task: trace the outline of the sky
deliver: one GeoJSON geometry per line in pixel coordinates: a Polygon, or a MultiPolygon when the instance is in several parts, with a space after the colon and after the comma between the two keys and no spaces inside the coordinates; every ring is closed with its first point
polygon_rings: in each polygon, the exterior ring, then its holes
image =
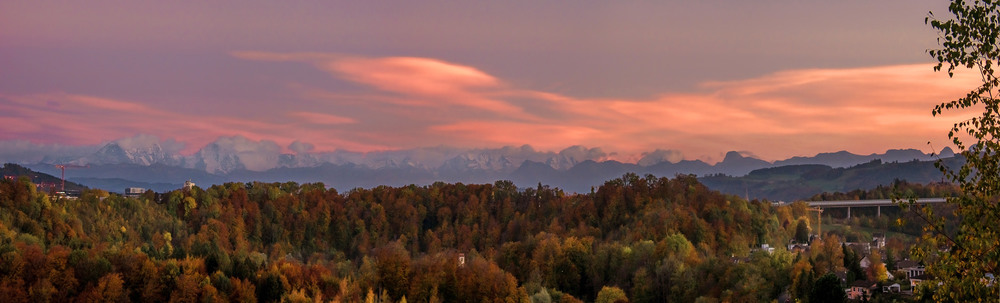
{"type": "Polygon", "coordinates": [[[974,75],[960,71],[954,78],[932,71],[933,60],[925,51],[936,46],[937,33],[923,22],[929,11],[947,17],[945,1],[614,1],[114,1],[0,1],[0,125],[0,141],[8,146],[50,146],[54,148],[94,145],[136,136],[155,137],[189,155],[221,137],[234,136],[273,141],[290,153],[344,150],[362,152],[396,150],[433,146],[484,148],[529,145],[539,150],[557,151],[575,145],[599,148],[628,161],[655,150],[667,150],[686,158],[718,162],[727,151],[739,151],[769,161],[843,150],[863,155],[910,147],[932,153],[948,146],[947,131],[963,114],[930,115],[934,105],[959,97],[977,84],[974,75]]]}

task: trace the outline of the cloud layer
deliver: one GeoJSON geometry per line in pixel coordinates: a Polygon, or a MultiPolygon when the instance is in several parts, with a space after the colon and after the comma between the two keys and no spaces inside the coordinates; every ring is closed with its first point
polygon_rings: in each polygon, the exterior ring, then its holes
{"type": "MultiPolygon", "coordinates": [[[[475,148],[529,145],[542,150],[555,151],[578,145],[596,147],[619,160],[632,162],[687,158],[718,162],[727,150],[750,150],[766,161],[839,150],[865,154],[893,148],[922,148],[930,141],[939,149],[947,145],[945,136],[950,125],[962,117],[956,113],[934,118],[929,113],[934,104],[962,95],[977,82],[967,73],[951,79],[932,71],[929,64],[901,65],[843,69],[788,70],[737,81],[706,82],[689,91],[665,91],[653,98],[578,98],[552,92],[522,88],[473,66],[432,58],[410,57],[371,57],[316,53],[233,52],[232,57],[251,63],[303,66],[329,75],[325,83],[304,83],[293,78],[272,77],[266,80],[285,87],[287,100],[244,100],[243,109],[261,107],[252,115],[215,110],[202,113],[141,100],[127,100],[62,92],[31,94],[0,94],[0,123],[14,126],[0,129],[0,138],[9,149],[26,140],[39,144],[90,145],[143,133],[172,140],[169,147],[190,154],[224,136],[268,143],[268,153],[349,150],[362,152],[436,146],[475,148]]],[[[248,142],[236,140],[218,148],[236,148],[248,142]]],[[[258,162],[269,165],[279,159],[261,158],[258,162]]]]}

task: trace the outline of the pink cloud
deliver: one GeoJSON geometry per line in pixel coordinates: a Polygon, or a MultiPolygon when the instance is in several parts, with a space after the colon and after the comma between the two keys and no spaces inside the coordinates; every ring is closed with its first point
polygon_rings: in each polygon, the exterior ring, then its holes
{"type": "Polygon", "coordinates": [[[575,145],[603,148],[619,159],[640,160],[642,153],[660,149],[671,149],[671,158],[718,160],[720,154],[730,150],[749,150],[768,160],[840,150],[862,153],[880,152],[890,148],[919,148],[929,141],[938,149],[948,145],[946,135],[950,125],[966,116],[960,112],[932,118],[929,111],[935,104],[960,96],[977,83],[972,74],[960,73],[953,80],[923,64],[842,69],[788,70],[737,81],[708,82],[688,92],[666,92],[652,99],[581,98],[518,88],[477,68],[430,58],[402,57],[367,58],[321,53],[290,53],[238,52],[231,55],[247,60],[302,63],[330,74],[331,78],[364,85],[369,89],[346,93],[294,83],[288,86],[297,99],[287,103],[281,110],[251,118],[221,114],[186,114],[136,101],[62,93],[0,96],[0,123],[19,127],[0,129],[0,140],[29,139],[37,143],[94,144],[143,133],[182,141],[188,154],[221,137],[239,135],[255,141],[269,140],[286,149],[294,142],[311,144],[316,152],[343,148],[360,152],[444,145],[463,147],[492,147],[527,144],[552,151],[575,145]]]}
{"type": "Polygon", "coordinates": [[[339,116],[335,115],[311,112],[290,112],[288,115],[295,118],[300,119],[308,123],[320,125],[332,125],[347,124],[356,123],[357,121],[352,118],[339,116]]]}
{"type": "Polygon", "coordinates": [[[343,75],[353,81],[370,85],[383,90],[408,94],[438,96],[447,96],[452,93],[468,91],[472,89],[496,87],[500,84],[497,79],[474,68],[426,58],[404,57],[390,57],[386,58],[352,58],[337,60],[326,64],[327,69],[343,75]]]}
{"type": "MultiPolygon", "coordinates": [[[[350,96],[313,90],[303,97],[328,100],[374,111],[375,105],[363,102],[351,103],[345,100],[366,100],[404,106],[400,108],[377,110],[402,122],[422,127],[424,131],[408,129],[410,140],[388,134],[405,146],[444,144],[487,146],[528,144],[554,150],[570,145],[583,144],[636,155],[659,148],[679,149],[689,155],[710,155],[731,150],[753,150],[768,160],[845,149],[862,153],[883,151],[889,148],[912,148],[933,140],[939,146],[946,146],[944,134],[960,113],[934,118],[929,113],[934,104],[962,94],[976,82],[969,74],[959,74],[953,79],[932,71],[929,64],[920,64],[858,68],[789,70],[738,81],[707,82],[691,93],[666,93],[653,99],[598,99],[576,98],[548,92],[517,89],[478,69],[433,59],[404,57],[368,58],[313,54],[257,54],[243,58],[259,60],[288,60],[309,62],[339,78],[373,87],[376,91],[350,96]],[[429,116],[418,107],[434,107],[434,115],[429,116]]],[[[364,135],[375,139],[379,133],[364,135]]]]}
{"type": "Polygon", "coordinates": [[[332,54],[308,53],[232,52],[233,56],[246,60],[307,62],[341,79],[369,86],[394,95],[370,99],[405,106],[421,106],[438,108],[448,106],[460,106],[513,115],[528,117],[521,108],[492,97],[496,93],[505,89],[503,83],[498,79],[484,72],[472,67],[429,58],[411,57],[390,57],[372,58],[332,54]]]}
{"type": "MultiPolygon", "coordinates": [[[[36,143],[89,144],[98,144],[134,135],[140,133],[153,135],[163,138],[173,138],[187,143],[183,153],[190,154],[220,137],[238,135],[254,140],[273,140],[286,146],[296,139],[295,133],[309,133],[316,137],[323,136],[336,137],[337,133],[326,130],[324,135],[312,130],[273,120],[262,120],[222,116],[194,116],[163,109],[159,109],[134,102],[89,96],[60,93],[27,95],[0,95],[0,108],[5,114],[0,117],[0,122],[23,126],[12,128],[4,128],[0,133],[0,140],[28,139],[36,143]]],[[[292,112],[290,116],[302,118],[313,122],[334,123],[348,123],[348,118],[316,113],[292,112]]],[[[333,138],[321,140],[323,143],[358,149],[373,148],[372,144],[361,144],[333,138]]]]}

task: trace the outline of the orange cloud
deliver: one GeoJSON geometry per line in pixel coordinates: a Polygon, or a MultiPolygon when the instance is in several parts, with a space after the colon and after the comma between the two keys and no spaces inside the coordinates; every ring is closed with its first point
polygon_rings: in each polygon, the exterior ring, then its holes
{"type": "MultiPolygon", "coordinates": [[[[303,97],[333,100],[343,105],[346,100],[365,100],[404,106],[396,109],[375,109],[374,105],[363,102],[351,103],[354,107],[391,115],[400,125],[414,125],[407,132],[425,145],[446,144],[485,146],[530,144],[537,147],[555,149],[581,144],[636,155],[660,148],[676,149],[702,158],[729,150],[752,150],[768,160],[845,149],[860,153],[879,152],[889,148],[913,148],[932,140],[939,146],[947,146],[944,134],[961,114],[951,114],[936,119],[929,114],[933,105],[961,95],[976,82],[973,74],[959,74],[953,79],[932,71],[929,64],[923,64],[837,69],[811,69],[782,71],[745,80],[703,83],[695,92],[667,93],[653,99],[593,99],[569,97],[549,92],[518,89],[478,69],[434,59],[406,57],[369,58],[304,53],[238,55],[251,60],[291,60],[309,62],[339,78],[369,86],[378,90],[351,96],[313,90],[303,97]],[[435,114],[429,115],[418,107],[433,107],[435,114]]],[[[412,148],[418,142],[402,142],[412,148]]]]}
{"type": "Polygon", "coordinates": [[[308,123],[320,125],[332,125],[347,124],[356,123],[357,121],[352,118],[320,113],[310,112],[289,112],[288,115],[302,120],[308,123]]]}
{"type": "Polygon", "coordinates": [[[641,159],[642,153],[660,149],[672,149],[671,158],[717,160],[728,150],[748,150],[767,160],[842,150],[858,153],[881,152],[890,148],[921,148],[930,140],[937,150],[947,145],[946,131],[969,112],[956,112],[933,118],[929,113],[934,104],[961,96],[977,84],[974,74],[960,73],[951,79],[923,64],[841,69],[788,70],[737,81],[707,82],[688,92],[665,92],[657,97],[644,99],[610,98],[581,98],[515,87],[477,68],[430,58],[403,57],[367,58],[321,53],[292,53],[238,52],[231,55],[247,60],[302,63],[330,74],[334,78],[364,85],[362,89],[345,92],[293,83],[288,86],[298,100],[284,103],[280,109],[253,118],[214,114],[198,115],[184,114],[140,102],[62,93],[22,95],[0,95],[0,123],[21,127],[0,129],[0,140],[32,138],[40,143],[93,144],[143,133],[185,141],[188,154],[221,136],[241,135],[253,140],[271,140],[284,147],[296,141],[315,145],[316,152],[340,149],[367,151],[444,145],[462,147],[492,147],[529,144],[548,151],[575,145],[601,148],[621,159],[641,159]]]}
{"type": "Polygon", "coordinates": [[[444,107],[449,106],[461,106],[529,118],[522,109],[490,96],[504,89],[502,82],[489,74],[472,67],[429,58],[411,57],[391,57],[373,58],[317,53],[278,53],[256,52],[233,52],[232,55],[240,59],[263,61],[292,61],[309,63],[341,79],[369,86],[396,95],[371,99],[406,106],[444,107]]]}
{"type": "MultiPolygon", "coordinates": [[[[308,133],[315,137],[329,137],[319,141],[326,144],[358,149],[385,148],[384,146],[356,143],[338,139],[337,131],[302,128],[282,122],[222,116],[195,116],[152,107],[135,102],[90,96],[61,93],[24,95],[0,95],[0,111],[5,113],[0,122],[17,126],[3,129],[0,133],[0,140],[9,140],[27,138],[36,143],[85,144],[98,144],[142,133],[165,138],[176,138],[187,143],[184,152],[189,154],[222,136],[241,135],[254,140],[273,140],[286,146],[296,139],[295,133],[308,133]]],[[[293,112],[288,115],[317,123],[348,123],[351,119],[317,113],[293,112]]]]}
{"type": "Polygon", "coordinates": [[[388,91],[410,94],[440,96],[446,96],[457,91],[465,91],[470,89],[499,86],[499,81],[495,78],[471,67],[447,63],[442,61],[424,58],[406,57],[389,57],[387,58],[354,58],[338,60],[328,63],[327,68],[332,71],[342,74],[353,81],[366,84],[388,91]]]}

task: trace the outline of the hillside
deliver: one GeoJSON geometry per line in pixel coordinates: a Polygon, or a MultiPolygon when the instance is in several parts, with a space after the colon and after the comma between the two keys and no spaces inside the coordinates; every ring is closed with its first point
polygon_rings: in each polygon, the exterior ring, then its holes
{"type": "Polygon", "coordinates": [[[691,302],[699,298],[738,301],[771,301],[789,285],[793,254],[781,249],[772,254],[752,252],[762,244],[788,243],[793,233],[790,227],[807,215],[801,210],[745,200],[711,191],[692,177],[656,178],[629,174],[600,185],[593,194],[573,195],[545,186],[518,190],[507,180],[490,184],[435,184],[427,186],[380,187],[339,192],[319,184],[275,183],[234,183],[167,193],[162,204],[143,198],[127,198],[97,190],[85,190],[80,199],[52,201],[49,196],[30,190],[34,185],[9,179],[0,183],[0,219],[0,294],[10,302],[81,299],[94,300],[171,301],[179,298],[277,301],[309,298],[355,302],[374,297],[421,302],[502,302],[528,302],[530,298],[555,302],[593,301],[604,287],[620,287],[632,302],[676,301],[691,302]],[[732,262],[734,256],[747,261],[732,262]]]}
{"type": "MultiPolygon", "coordinates": [[[[737,177],[722,175],[711,175],[700,178],[701,182],[711,188],[728,194],[773,200],[788,201],[803,200],[825,192],[845,192],[861,189],[868,189],[889,185],[898,180],[903,180],[914,183],[922,183],[941,182],[943,174],[934,165],[934,161],[917,161],[884,163],[878,159],[870,162],[845,168],[835,168],[824,165],[793,165],[754,170],[745,176],[737,177]]],[[[951,167],[960,167],[963,159],[956,157],[942,159],[942,164],[951,167]]]]}
{"type": "MultiPolygon", "coordinates": [[[[34,171],[16,164],[6,163],[0,170],[0,176],[7,178],[16,178],[24,176],[29,178],[29,181],[47,190],[51,190],[60,191],[62,186],[62,181],[60,177],[34,171]]],[[[65,187],[66,190],[72,192],[78,192],[88,188],[87,187],[77,183],[66,180],[65,187]]]]}

